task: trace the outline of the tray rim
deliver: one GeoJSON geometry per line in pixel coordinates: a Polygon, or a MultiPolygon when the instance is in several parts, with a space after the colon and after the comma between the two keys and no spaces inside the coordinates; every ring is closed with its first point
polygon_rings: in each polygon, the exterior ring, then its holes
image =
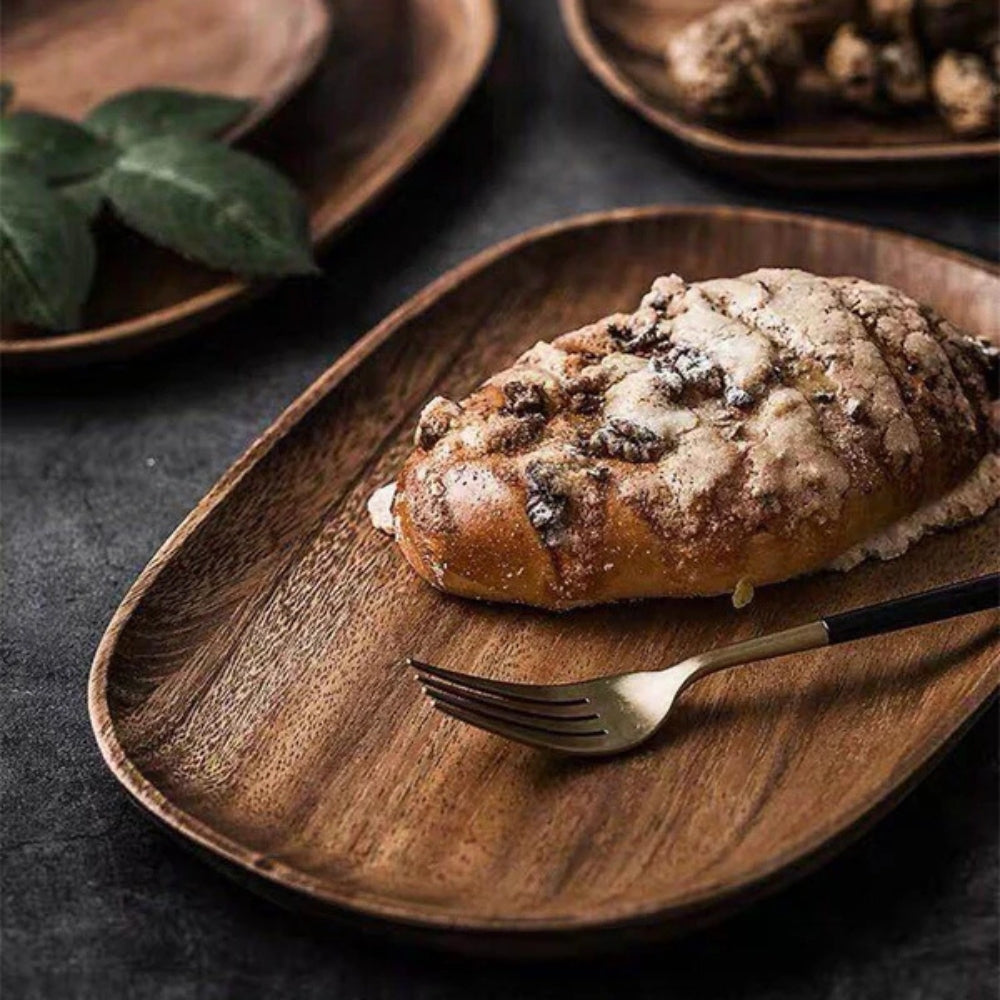
{"type": "Polygon", "coordinates": [[[922,164],[965,159],[983,160],[1000,156],[1000,138],[877,146],[851,146],[793,145],[730,137],[719,130],[692,121],[647,97],[618,67],[597,40],[587,9],[588,0],[559,0],[560,11],[572,47],[590,72],[615,98],[645,119],[679,140],[705,153],[735,161],[780,161],[786,165],[805,162],[815,164],[852,164],[857,165],[917,163],[922,164]]]}
{"type": "MultiPolygon", "coordinates": [[[[288,73],[282,86],[255,103],[243,117],[222,132],[221,136],[228,142],[232,142],[256,128],[280,110],[312,74],[321,61],[328,45],[335,20],[334,0],[294,0],[301,12],[300,32],[302,39],[300,46],[302,56],[295,66],[293,71],[288,73]]],[[[34,105],[25,105],[33,110],[34,105]]],[[[22,109],[19,103],[16,110],[22,109]]]]}
{"type": "MultiPolygon", "coordinates": [[[[220,274],[220,280],[212,288],[142,315],[91,329],[55,335],[0,340],[0,360],[14,370],[88,362],[93,351],[103,358],[115,350],[135,351],[175,338],[270,289],[277,279],[250,281],[220,274]]],[[[331,214],[325,202],[310,212],[311,243],[316,250],[324,250],[336,236],[372,208],[381,196],[410,170],[456,118],[487,69],[495,47],[499,29],[498,0],[457,0],[467,14],[466,36],[475,44],[469,63],[469,73],[452,95],[448,109],[407,149],[401,159],[382,164],[356,193],[348,210],[331,214]]],[[[316,0],[329,11],[324,43],[331,34],[336,11],[330,11],[330,0],[316,0]]],[[[246,128],[240,128],[230,137],[235,138],[262,122],[253,119],[246,128]]],[[[325,54],[325,43],[309,73],[317,71],[325,54]]],[[[275,106],[268,116],[281,109],[275,106]]]]}
{"type": "Polygon", "coordinates": [[[907,772],[883,784],[838,823],[791,846],[769,864],[760,865],[740,881],[679,896],[668,905],[627,906],[601,916],[511,917],[507,916],[453,917],[444,909],[367,891],[336,891],[323,880],[240,844],[171,802],[134,764],[118,740],[107,698],[108,670],[120,637],[142,599],[166,565],[253,468],[289,434],[300,421],[400,327],[435,304],[439,298],[505,256],[535,242],[576,230],[654,218],[707,215],[802,224],[856,234],[885,234],[1000,277],[1000,265],[959,250],[891,229],[802,213],[718,205],[676,205],[664,204],[591,212],[535,227],[481,250],[431,282],[356,341],[258,436],[168,537],[130,587],[100,640],[88,675],[87,702],[90,721],[102,759],[131,799],[188,846],[242,875],[260,879],[276,893],[292,892],[300,906],[318,905],[355,922],[449,937],[465,935],[525,939],[580,933],[605,932],[655,925],[668,927],[712,910],[729,911],[793,880],[842,849],[903,798],[966,730],[1000,689],[1000,671],[982,675],[967,693],[959,718],[937,726],[936,735],[911,756],[907,772]]]}

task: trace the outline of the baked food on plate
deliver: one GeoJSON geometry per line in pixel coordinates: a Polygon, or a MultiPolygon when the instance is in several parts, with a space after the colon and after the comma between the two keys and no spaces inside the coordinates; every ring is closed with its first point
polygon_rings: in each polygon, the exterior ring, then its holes
{"type": "Polygon", "coordinates": [[[739,604],[758,586],[835,565],[843,569],[871,555],[896,556],[925,531],[978,517],[1000,498],[1000,461],[989,399],[997,352],[896,289],[849,277],[825,278],[797,270],[763,269],[739,277],[687,283],[675,275],[658,278],[633,314],[616,314],[532,348],[461,402],[434,398],[419,417],[413,450],[395,483],[377,492],[369,505],[375,525],[392,532],[412,568],[436,587],[463,596],[559,609],[623,599],[732,593],[739,604]]]}

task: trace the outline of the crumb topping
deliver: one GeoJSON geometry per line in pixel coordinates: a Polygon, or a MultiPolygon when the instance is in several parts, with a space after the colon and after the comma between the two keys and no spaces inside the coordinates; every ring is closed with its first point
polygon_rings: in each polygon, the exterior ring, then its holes
{"type": "Polygon", "coordinates": [[[889,560],[900,556],[925,535],[955,527],[982,516],[995,505],[1000,494],[1000,456],[992,453],[984,457],[971,475],[943,497],[924,505],[908,517],[904,518],[845,552],[830,564],[829,569],[846,572],[868,559],[889,560]]]}
{"type": "Polygon", "coordinates": [[[445,435],[461,412],[460,407],[455,403],[443,397],[439,396],[433,399],[424,407],[417,424],[414,437],[414,445],[423,450],[429,450],[445,435]]]}
{"type": "MultiPolygon", "coordinates": [[[[848,496],[870,493],[888,480],[918,498],[929,494],[923,467],[943,468],[941,492],[955,484],[996,444],[988,415],[993,351],[897,290],[856,278],[824,278],[797,270],[764,268],[742,276],[688,284],[675,274],[658,278],[633,314],[617,314],[532,348],[460,404],[438,397],[429,403],[419,420],[415,443],[423,454],[417,475],[439,485],[494,455],[503,457],[485,488],[519,490],[530,527],[570,572],[584,572],[599,555],[588,550],[612,492],[662,537],[727,531],[795,534],[805,522],[822,525],[839,517],[848,496]]],[[[442,486],[425,516],[435,519],[433,530],[448,531],[448,501],[442,486]]]]}

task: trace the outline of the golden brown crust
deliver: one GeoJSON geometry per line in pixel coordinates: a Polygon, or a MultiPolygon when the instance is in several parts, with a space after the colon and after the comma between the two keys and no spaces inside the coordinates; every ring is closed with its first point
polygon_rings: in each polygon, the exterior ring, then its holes
{"type": "Polygon", "coordinates": [[[741,277],[688,284],[675,276],[659,278],[635,314],[616,315],[533,348],[461,403],[432,400],[416,429],[417,447],[400,474],[393,509],[397,539],[410,565],[435,586],[461,595],[557,608],[637,597],[702,595],[731,591],[741,579],[757,586],[815,570],[963,480],[995,444],[988,420],[987,356],[983,347],[898,291],[854,278],[821,278],[800,271],[765,269],[741,277]]]}

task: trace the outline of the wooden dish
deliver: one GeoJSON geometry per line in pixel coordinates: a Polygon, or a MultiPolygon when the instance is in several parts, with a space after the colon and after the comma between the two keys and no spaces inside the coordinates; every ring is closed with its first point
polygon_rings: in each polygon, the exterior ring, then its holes
{"type": "Polygon", "coordinates": [[[597,79],[618,99],[684,144],[695,156],[731,174],[776,185],[819,188],[926,187],[960,183],[996,175],[1000,139],[956,140],[933,112],[890,119],[869,118],[834,107],[818,109],[806,101],[772,124],[733,126],[693,121],[674,109],[665,88],[662,52],[670,34],[717,4],[717,0],[560,0],[564,22],[575,50],[597,79]]]}
{"type": "Polygon", "coordinates": [[[32,106],[77,120],[104,98],[142,86],[163,85],[252,99],[255,103],[250,113],[230,130],[230,138],[244,133],[272,114],[315,68],[324,51],[330,31],[330,10],[323,0],[158,0],[154,3],[131,0],[14,0],[4,4],[3,58],[5,78],[15,81],[19,99],[32,106]]]}
{"type": "MultiPolygon", "coordinates": [[[[321,247],[376,199],[427,147],[457,112],[486,66],[496,33],[496,12],[493,0],[336,0],[336,28],[323,63],[308,84],[266,128],[254,134],[254,150],[280,167],[302,190],[310,207],[313,242],[321,247]]],[[[105,233],[97,282],[86,309],[85,329],[71,333],[0,339],[0,359],[7,370],[58,366],[122,356],[175,337],[205,322],[267,287],[267,282],[249,283],[191,264],[123,231],[105,233]]]]}
{"type": "Polygon", "coordinates": [[[416,414],[438,392],[460,397],[527,346],[612,311],[631,308],[656,274],[673,269],[692,279],[739,273],[766,263],[889,281],[925,300],[971,331],[998,339],[998,271],[970,257],[896,233],[788,214],[717,208],[652,208],[589,215],[533,231],[484,252],[438,280],[364,337],[275,422],[184,521],[131,588],[101,641],[90,677],[89,708],[98,743],[114,774],[143,809],[253,887],[298,906],[455,947],[488,951],[575,950],[689,926],[744,904],[834,852],[900,796],[984,704],[996,685],[992,622],[983,615],[714,675],[683,696],[676,721],[639,753],[596,763],[561,760],[503,741],[435,714],[399,661],[408,654],[442,665],[543,683],[669,663],[701,648],[994,569],[997,513],[976,525],[926,541],[903,559],[763,589],[748,609],[735,613],[728,599],[647,602],[561,614],[479,604],[438,594],[411,573],[392,544],[369,526],[364,506],[372,490],[393,478],[410,446],[416,414]]]}

